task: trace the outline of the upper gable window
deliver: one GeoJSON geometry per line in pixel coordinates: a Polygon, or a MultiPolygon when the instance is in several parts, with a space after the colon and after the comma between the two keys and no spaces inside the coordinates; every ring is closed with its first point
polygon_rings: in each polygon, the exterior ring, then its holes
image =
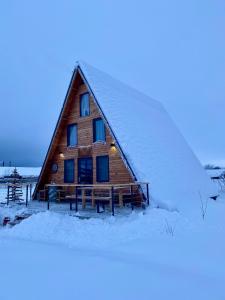
{"type": "Polygon", "coordinates": [[[69,147],[73,147],[77,145],[77,125],[75,124],[69,124],[67,127],[67,146],[69,147]]]}
{"type": "Polygon", "coordinates": [[[85,93],[85,94],[80,95],[80,116],[82,117],[89,116],[90,114],[90,104],[89,93],[85,93]]]}

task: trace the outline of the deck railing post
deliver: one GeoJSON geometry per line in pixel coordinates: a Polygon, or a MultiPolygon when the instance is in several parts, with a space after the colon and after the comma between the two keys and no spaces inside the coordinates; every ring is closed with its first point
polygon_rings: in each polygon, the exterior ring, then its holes
{"type": "Polygon", "coordinates": [[[112,211],[112,216],[114,216],[114,188],[112,185],[111,190],[111,197],[112,211]]]}
{"type": "Polygon", "coordinates": [[[25,204],[27,208],[28,202],[28,191],[29,185],[26,185],[26,201],[25,204]]]}
{"type": "Polygon", "coordinates": [[[133,185],[130,186],[131,198],[131,205],[132,211],[134,209],[133,200],[134,200],[133,193],[133,185]]]}
{"type": "Polygon", "coordinates": [[[78,211],[78,194],[77,196],[78,192],[78,189],[76,185],[75,192],[75,209],[77,213],[78,211]]]}
{"type": "Polygon", "coordinates": [[[148,206],[150,202],[149,199],[149,184],[147,182],[146,186],[147,192],[147,204],[148,206]]]}
{"type": "Polygon", "coordinates": [[[71,197],[69,198],[70,204],[70,212],[72,209],[72,202],[73,198],[71,197]]]}

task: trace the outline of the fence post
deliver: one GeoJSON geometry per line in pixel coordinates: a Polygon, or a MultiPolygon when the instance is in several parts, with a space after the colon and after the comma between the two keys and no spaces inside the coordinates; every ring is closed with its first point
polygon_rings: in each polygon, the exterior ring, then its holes
{"type": "Polygon", "coordinates": [[[32,198],[32,182],[30,185],[30,202],[32,198]]]}
{"type": "Polygon", "coordinates": [[[7,185],[7,207],[9,204],[9,185],[7,185]]]}
{"type": "Polygon", "coordinates": [[[150,201],[149,200],[149,184],[147,182],[146,186],[147,190],[147,203],[149,206],[150,201]]]}
{"type": "Polygon", "coordinates": [[[28,202],[28,191],[29,185],[26,185],[26,204],[25,202],[26,206],[27,208],[28,202]]]}
{"type": "Polygon", "coordinates": [[[114,188],[112,185],[111,190],[111,196],[112,210],[112,216],[114,216],[114,188]]]}

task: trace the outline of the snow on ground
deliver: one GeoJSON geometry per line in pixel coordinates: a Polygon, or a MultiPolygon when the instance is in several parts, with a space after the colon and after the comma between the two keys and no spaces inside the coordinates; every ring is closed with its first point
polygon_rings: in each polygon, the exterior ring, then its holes
{"type": "MultiPolygon", "coordinates": [[[[41,167],[17,167],[16,166],[17,170],[21,176],[39,176],[41,169],[41,167]]],[[[13,171],[15,167],[0,167],[0,177],[2,177],[10,175],[13,171]]]]}
{"type": "MultiPolygon", "coordinates": [[[[6,300],[23,299],[80,299],[157,299],[220,300],[225,299],[225,240],[225,193],[222,193],[216,202],[212,201],[208,202],[205,220],[202,219],[200,206],[191,216],[185,216],[180,213],[153,208],[142,212],[134,212],[128,216],[102,217],[82,220],[78,218],[49,211],[34,215],[13,228],[5,228],[0,230],[0,254],[1,278],[0,299],[6,300]]],[[[0,208],[2,212],[7,208],[0,208]]]]}

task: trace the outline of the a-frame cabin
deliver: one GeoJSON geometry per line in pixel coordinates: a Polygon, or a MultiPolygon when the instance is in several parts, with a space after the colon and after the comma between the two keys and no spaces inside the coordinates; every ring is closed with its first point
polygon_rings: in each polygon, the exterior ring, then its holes
{"type": "MultiPolygon", "coordinates": [[[[88,186],[105,185],[109,186],[119,185],[124,188],[129,187],[133,185],[137,188],[135,176],[114,134],[113,130],[110,126],[80,66],[78,65],[74,70],[64,103],[49,147],[33,197],[35,199],[39,198],[39,192],[44,190],[46,186],[50,187],[54,185],[61,189],[67,190],[70,186],[70,193],[75,194],[71,187],[80,186],[88,186]]],[[[45,193],[44,199],[47,198],[45,193]]],[[[140,193],[138,198],[140,199],[140,193]]]]}
{"type": "MultiPolygon", "coordinates": [[[[79,62],[74,70],[64,103],[43,165],[41,173],[33,195],[34,199],[40,198],[43,190],[54,187],[69,191],[68,186],[72,197],[74,197],[74,187],[81,186],[112,186],[117,184],[117,200],[119,196],[120,206],[124,203],[129,185],[132,199],[135,192],[139,203],[140,200],[147,201],[149,197],[148,188],[148,182],[150,182],[150,193],[157,206],[166,207],[179,210],[193,202],[193,206],[199,203],[199,191],[204,198],[215,195],[215,189],[201,165],[161,103],[128,86],[105,73],[83,62],[79,62]],[[118,192],[124,184],[126,188],[124,194],[118,192]]],[[[59,199],[65,198],[65,193],[61,195],[59,191],[59,199]]],[[[103,197],[106,202],[109,197],[103,197]]],[[[84,188],[84,197],[86,192],[84,188]]]]}

